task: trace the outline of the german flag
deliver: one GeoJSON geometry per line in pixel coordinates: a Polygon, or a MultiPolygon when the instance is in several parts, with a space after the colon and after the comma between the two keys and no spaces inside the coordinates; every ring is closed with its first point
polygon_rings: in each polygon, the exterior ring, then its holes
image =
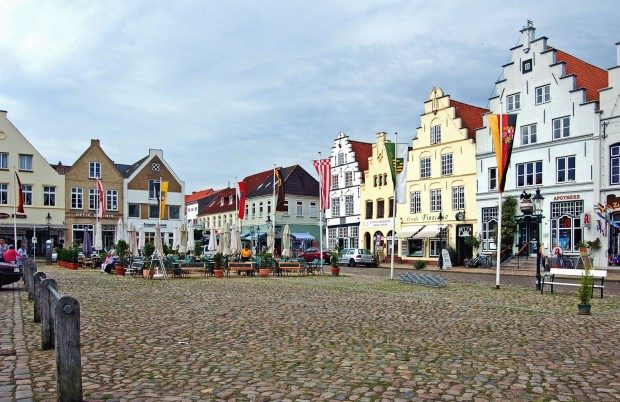
{"type": "Polygon", "coordinates": [[[505,185],[507,172],[510,162],[516,127],[517,114],[501,114],[499,115],[489,115],[488,118],[497,161],[498,185],[498,191],[503,193],[505,185]]]}
{"type": "Polygon", "coordinates": [[[277,192],[276,211],[284,211],[285,198],[284,187],[284,183],[281,168],[277,168],[275,171],[275,185],[277,185],[277,192]]]}
{"type": "Polygon", "coordinates": [[[16,204],[16,212],[19,213],[23,214],[24,212],[24,196],[23,187],[19,178],[19,177],[15,171],[15,175],[17,187],[17,198],[18,202],[16,204]]]}

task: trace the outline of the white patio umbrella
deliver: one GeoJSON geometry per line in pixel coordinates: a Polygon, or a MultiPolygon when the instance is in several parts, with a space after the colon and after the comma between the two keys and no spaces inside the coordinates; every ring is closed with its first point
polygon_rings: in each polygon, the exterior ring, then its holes
{"type": "Polygon", "coordinates": [[[163,249],[163,245],[161,235],[161,228],[159,223],[157,223],[155,227],[155,249],[160,257],[164,257],[163,249]]]}
{"type": "Polygon", "coordinates": [[[227,223],[226,225],[223,234],[223,240],[222,253],[225,255],[229,255],[231,254],[230,243],[231,235],[230,231],[230,227],[227,223]]]}
{"type": "Polygon", "coordinates": [[[138,256],[139,254],[137,242],[136,230],[134,225],[133,222],[130,222],[128,228],[128,234],[129,252],[131,256],[138,256]]]}
{"type": "Polygon", "coordinates": [[[188,232],[187,225],[184,223],[180,225],[179,230],[179,252],[183,254],[187,253],[187,230],[188,232]]]}
{"type": "Polygon", "coordinates": [[[275,240],[274,231],[273,227],[270,226],[267,230],[267,242],[268,252],[272,254],[274,253],[275,247],[275,240]]]}
{"type": "Polygon", "coordinates": [[[179,235],[180,229],[180,225],[173,229],[173,237],[172,248],[173,250],[177,250],[178,249],[180,244],[179,241],[180,237],[179,235]]]}
{"type": "Polygon", "coordinates": [[[236,225],[233,225],[231,229],[230,249],[230,253],[234,255],[238,253],[239,251],[240,238],[239,235],[236,225]]]}
{"type": "Polygon", "coordinates": [[[115,238],[116,236],[116,242],[118,242],[120,240],[125,240],[124,231],[124,227],[122,218],[119,218],[117,222],[116,229],[115,238]]]}
{"type": "Polygon", "coordinates": [[[282,238],[282,257],[286,257],[290,258],[291,256],[291,242],[290,237],[291,237],[289,224],[288,226],[288,223],[284,228],[282,238]]]}
{"type": "Polygon", "coordinates": [[[193,223],[188,224],[187,239],[187,248],[188,252],[194,252],[195,248],[194,229],[193,223]]]}
{"type": "Polygon", "coordinates": [[[101,222],[97,221],[95,227],[95,237],[94,246],[97,251],[99,251],[103,249],[102,235],[102,231],[101,222]]]}
{"type": "Polygon", "coordinates": [[[145,235],[144,228],[142,224],[141,223],[138,229],[138,250],[141,251],[143,250],[145,243],[145,235]]]}
{"type": "Polygon", "coordinates": [[[210,231],[208,247],[208,251],[213,251],[217,250],[217,243],[216,239],[215,230],[214,228],[211,228],[210,231]]]}

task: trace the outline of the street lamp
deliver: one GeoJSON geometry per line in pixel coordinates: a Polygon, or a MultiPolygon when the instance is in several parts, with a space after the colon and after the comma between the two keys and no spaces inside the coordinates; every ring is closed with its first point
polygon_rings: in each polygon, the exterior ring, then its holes
{"type": "Polygon", "coordinates": [[[439,250],[439,254],[438,263],[439,269],[443,269],[443,256],[442,252],[443,248],[443,233],[442,222],[444,218],[443,213],[442,215],[442,210],[440,209],[438,217],[440,229],[439,235],[440,237],[439,250]]]}
{"type": "Polygon", "coordinates": [[[50,237],[51,233],[51,222],[52,218],[49,212],[48,211],[46,218],[45,217],[46,222],[47,232],[47,239],[45,243],[46,263],[46,265],[51,265],[52,261],[52,243],[50,237]]]}
{"type": "MultiPolygon", "coordinates": [[[[541,194],[539,188],[537,188],[534,196],[532,197],[534,213],[538,218],[538,222],[542,221],[543,204],[544,198],[541,194]]],[[[540,228],[537,232],[537,249],[536,256],[537,254],[536,265],[536,287],[539,291],[541,287],[541,275],[540,268],[542,256],[540,250],[540,228]]]]}

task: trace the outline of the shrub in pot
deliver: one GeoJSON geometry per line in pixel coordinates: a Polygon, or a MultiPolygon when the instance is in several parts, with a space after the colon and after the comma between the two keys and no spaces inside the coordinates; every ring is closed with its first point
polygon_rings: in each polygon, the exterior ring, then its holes
{"type": "Polygon", "coordinates": [[[591,306],[590,301],[592,297],[594,285],[594,277],[592,276],[589,268],[586,268],[583,276],[581,277],[580,286],[578,290],[578,296],[580,303],[578,306],[578,313],[582,315],[589,315],[591,310],[591,306]]]}
{"type": "Polygon", "coordinates": [[[264,277],[268,277],[269,275],[269,268],[271,265],[273,261],[273,257],[271,253],[266,252],[263,252],[259,253],[260,262],[259,271],[259,276],[264,277]]]}
{"type": "Polygon", "coordinates": [[[119,275],[125,275],[125,268],[127,265],[127,261],[128,251],[129,245],[122,239],[117,242],[116,246],[116,250],[119,258],[119,261],[115,268],[116,274],[119,275]]]}
{"type": "Polygon", "coordinates": [[[215,265],[214,272],[214,276],[217,278],[222,278],[223,276],[223,266],[224,256],[222,253],[218,252],[217,253],[213,255],[213,260],[215,265]]]}
{"type": "Polygon", "coordinates": [[[414,265],[415,269],[418,270],[424,269],[426,267],[426,263],[423,261],[416,261],[414,265]]]}
{"type": "Polygon", "coordinates": [[[340,270],[340,260],[341,254],[339,250],[332,250],[330,254],[331,275],[334,276],[339,276],[340,270]]]}

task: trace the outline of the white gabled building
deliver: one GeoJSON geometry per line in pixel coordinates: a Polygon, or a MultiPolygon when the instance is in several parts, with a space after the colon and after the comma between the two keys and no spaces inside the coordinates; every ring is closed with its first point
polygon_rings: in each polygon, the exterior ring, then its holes
{"type": "MultiPolygon", "coordinates": [[[[599,163],[600,169],[598,186],[600,190],[599,202],[609,208],[605,213],[615,222],[620,221],[620,41],[616,45],[617,60],[614,67],[608,69],[608,87],[600,91],[601,126],[599,163]]],[[[598,253],[599,257],[597,262],[599,266],[607,265],[609,259],[620,255],[620,230],[608,224],[597,216],[594,216],[594,223],[601,240],[602,252],[598,253]]]]}
{"type": "MultiPolygon", "coordinates": [[[[533,195],[538,187],[544,197],[542,222],[525,221],[519,224],[512,253],[535,254],[538,242],[543,241],[545,253],[551,253],[554,247],[560,247],[566,255],[577,255],[579,242],[595,239],[598,235],[595,224],[590,223],[598,197],[594,190],[595,162],[595,140],[599,133],[599,119],[598,110],[599,90],[607,86],[607,72],[548,45],[546,37],[535,37],[535,28],[530,24],[522,29],[519,43],[511,49],[510,61],[503,66],[503,74],[495,85],[495,92],[489,103],[490,113],[496,114],[500,112],[518,114],[512,156],[507,174],[504,196],[518,196],[524,191],[533,195]]],[[[481,252],[488,254],[496,250],[491,234],[497,218],[496,161],[486,115],[483,120],[485,127],[477,130],[476,143],[478,221],[482,240],[481,252]]]]}
{"type": "Polygon", "coordinates": [[[333,249],[338,246],[343,248],[359,246],[359,230],[361,209],[360,186],[364,179],[364,171],[368,169],[368,159],[372,154],[372,144],[363,142],[350,140],[346,134],[340,132],[334,142],[331,153],[331,172],[330,209],[325,212],[327,227],[328,248],[333,249]]]}

